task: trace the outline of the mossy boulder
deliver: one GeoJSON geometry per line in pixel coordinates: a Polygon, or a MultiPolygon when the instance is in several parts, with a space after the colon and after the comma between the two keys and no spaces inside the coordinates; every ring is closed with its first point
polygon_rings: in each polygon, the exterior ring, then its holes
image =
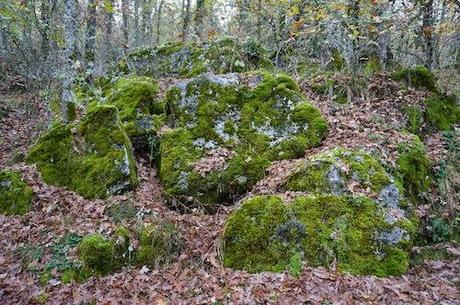
{"type": "Polygon", "coordinates": [[[139,50],[131,53],[119,63],[118,69],[123,72],[134,72],[139,75],[144,75],[156,77],[193,77],[205,72],[212,72],[217,74],[221,74],[233,72],[243,72],[261,68],[270,69],[274,66],[268,58],[268,53],[260,44],[253,40],[240,44],[231,38],[225,38],[219,40],[213,41],[200,45],[191,43],[175,42],[168,43],[155,48],[139,50]]]}
{"type": "Polygon", "coordinates": [[[299,196],[291,202],[286,202],[279,196],[259,196],[248,199],[236,210],[232,213],[227,221],[223,235],[223,262],[224,266],[253,273],[265,271],[280,272],[287,270],[292,270],[293,264],[298,264],[298,260],[310,266],[329,266],[335,263],[339,271],[358,275],[371,274],[379,276],[402,275],[408,268],[411,235],[414,231],[414,225],[404,218],[390,224],[380,206],[374,201],[366,197],[339,196],[327,194],[317,195],[299,196]]]}
{"type": "Polygon", "coordinates": [[[118,78],[112,85],[108,87],[104,104],[115,106],[119,111],[120,119],[127,134],[130,138],[136,149],[143,150],[149,149],[146,144],[149,140],[156,138],[156,131],[159,125],[158,121],[163,113],[163,105],[158,97],[159,87],[157,83],[154,79],[147,77],[130,76],[118,78]]]}
{"type": "Polygon", "coordinates": [[[178,84],[167,92],[165,106],[169,123],[173,129],[166,132],[161,136],[160,153],[160,177],[165,187],[165,191],[173,202],[194,203],[210,207],[218,203],[231,203],[262,178],[271,161],[299,157],[304,155],[305,150],[319,144],[327,132],[327,123],[318,110],[306,101],[300,93],[296,83],[288,76],[259,73],[257,74],[231,74],[221,75],[207,74],[178,84]]]}
{"type": "Polygon", "coordinates": [[[406,129],[410,132],[419,135],[424,135],[428,132],[437,131],[447,131],[452,130],[455,125],[460,123],[460,107],[454,97],[437,94],[433,94],[433,95],[425,99],[421,105],[414,105],[404,108],[407,119],[406,129]]]}
{"type": "Polygon", "coordinates": [[[424,88],[432,92],[437,92],[436,80],[435,76],[429,69],[424,66],[412,66],[414,67],[403,68],[397,71],[393,72],[391,76],[394,80],[401,81],[405,82],[405,84],[411,87],[418,88],[424,88]]]}
{"type": "Polygon", "coordinates": [[[135,165],[132,154],[132,149],[130,141],[123,129],[117,108],[109,105],[93,106],[81,121],[72,125],[55,124],[46,134],[42,136],[30,150],[25,160],[29,163],[35,163],[40,171],[45,182],[58,186],[65,186],[86,198],[102,198],[127,191],[137,184],[137,177],[135,165]]]}
{"type": "Polygon", "coordinates": [[[28,212],[31,206],[34,195],[32,188],[26,183],[22,180],[21,173],[17,171],[6,170],[0,172],[0,214],[11,215],[20,215],[24,214],[28,212]]]}

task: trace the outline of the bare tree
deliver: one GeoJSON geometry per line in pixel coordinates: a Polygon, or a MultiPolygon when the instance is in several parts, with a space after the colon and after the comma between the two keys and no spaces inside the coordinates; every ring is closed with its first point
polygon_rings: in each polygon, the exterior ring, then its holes
{"type": "Polygon", "coordinates": [[[94,67],[95,57],[95,51],[96,29],[96,19],[97,5],[95,0],[88,0],[88,6],[87,15],[88,13],[87,22],[86,34],[85,55],[85,62],[86,68],[90,68],[90,69],[94,67]]]}

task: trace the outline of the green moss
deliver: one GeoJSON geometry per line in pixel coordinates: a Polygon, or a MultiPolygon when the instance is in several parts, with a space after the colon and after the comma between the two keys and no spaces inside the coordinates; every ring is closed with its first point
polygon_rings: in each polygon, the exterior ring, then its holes
{"type": "Polygon", "coordinates": [[[452,129],[453,125],[460,123],[460,108],[453,97],[450,97],[438,95],[434,95],[433,97],[427,98],[424,102],[426,106],[425,119],[428,124],[432,126],[438,130],[445,131],[452,129]]]}
{"type": "Polygon", "coordinates": [[[288,221],[288,217],[285,207],[280,197],[276,196],[261,197],[252,198],[244,202],[240,208],[235,212],[231,214],[226,223],[223,239],[224,244],[223,263],[225,267],[230,267],[236,269],[243,269],[255,273],[255,272],[268,271],[281,272],[288,266],[290,261],[289,252],[286,252],[288,246],[283,246],[282,240],[277,240],[277,229],[288,221]]]}
{"type": "Polygon", "coordinates": [[[422,126],[424,122],[423,113],[419,106],[409,106],[404,109],[404,110],[407,117],[407,130],[412,133],[416,134],[420,134],[422,126]]]}
{"type": "Polygon", "coordinates": [[[399,81],[404,81],[408,85],[412,87],[419,88],[424,88],[428,90],[433,92],[437,91],[436,86],[436,79],[432,72],[427,68],[423,66],[415,66],[408,68],[404,68],[398,71],[392,72],[392,79],[399,81]]]}
{"type": "Polygon", "coordinates": [[[115,249],[114,243],[100,235],[93,235],[83,238],[78,248],[78,255],[80,259],[83,263],[85,267],[94,272],[101,275],[106,275],[114,270],[115,261],[114,257],[115,249]]]}
{"type": "Polygon", "coordinates": [[[407,221],[400,221],[392,225],[387,222],[381,209],[375,201],[365,197],[349,197],[329,195],[319,195],[317,196],[300,196],[287,206],[279,196],[259,196],[248,199],[227,220],[223,236],[223,260],[224,266],[236,269],[243,269],[250,272],[273,271],[277,272],[289,270],[295,274],[299,274],[303,263],[313,266],[328,266],[335,262],[340,271],[353,274],[373,274],[378,276],[401,275],[408,269],[408,250],[411,244],[409,236],[413,233],[413,226],[407,221]],[[402,234],[389,241],[385,238],[394,229],[401,230],[402,234]]]}
{"type": "Polygon", "coordinates": [[[328,127],[326,121],[317,109],[304,100],[295,81],[284,75],[261,74],[247,75],[256,85],[251,87],[240,84],[239,75],[210,76],[206,75],[178,85],[167,92],[165,107],[169,122],[175,129],[162,135],[160,143],[160,177],[165,186],[165,190],[172,202],[193,203],[210,207],[217,203],[231,203],[262,178],[271,161],[303,156],[306,149],[319,145],[326,134],[328,127]],[[210,169],[201,171],[194,166],[199,162],[207,163],[206,158],[210,158],[210,169]],[[222,153],[223,161],[216,161],[211,155],[222,153]]]}
{"type": "Polygon", "coordinates": [[[360,151],[349,151],[339,148],[316,155],[312,157],[301,165],[289,176],[286,185],[286,189],[294,191],[305,191],[311,193],[326,193],[341,194],[349,192],[365,194],[364,193],[377,195],[383,189],[392,183],[392,179],[378,161],[368,154],[360,151]]]}
{"type": "Polygon", "coordinates": [[[47,303],[49,298],[49,295],[46,293],[40,293],[40,294],[33,297],[32,299],[35,303],[43,305],[47,303]]]}
{"type": "Polygon", "coordinates": [[[107,97],[106,103],[117,107],[120,113],[120,118],[123,122],[128,121],[136,120],[140,114],[160,114],[163,112],[163,108],[157,97],[159,90],[158,84],[153,79],[146,77],[140,77],[132,76],[130,77],[119,78],[110,89],[110,93],[107,97]]]}
{"type": "Polygon", "coordinates": [[[140,266],[146,265],[153,268],[170,263],[178,257],[182,250],[184,245],[184,242],[180,234],[174,225],[170,223],[156,223],[154,224],[144,224],[139,230],[139,247],[136,253],[136,264],[140,266]]]}
{"type": "Polygon", "coordinates": [[[137,179],[135,165],[133,160],[131,144],[121,125],[117,110],[114,106],[102,105],[92,107],[82,121],[73,125],[55,125],[31,148],[26,159],[27,163],[35,163],[47,183],[59,186],[66,186],[87,198],[103,198],[110,195],[122,192],[136,185],[137,179]]]}
{"type": "Polygon", "coordinates": [[[330,61],[328,65],[328,69],[336,71],[339,71],[346,67],[346,62],[344,58],[338,49],[333,49],[331,52],[331,57],[330,61]]]}
{"type": "Polygon", "coordinates": [[[430,185],[431,180],[430,175],[431,165],[426,153],[425,147],[418,137],[412,134],[410,141],[403,142],[398,145],[399,156],[396,162],[398,172],[401,176],[406,193],[410,198],[418,198],[422,193],[427,191],[430,185]]]}
{"type": "Polygon", "coordinates": [[[0,171],[0,213],[7,215],[22,215],[28,212],[31,206],[34,195],[32,188],[29,186],[22,180],[21,173],[16,171],[0,171]]]}

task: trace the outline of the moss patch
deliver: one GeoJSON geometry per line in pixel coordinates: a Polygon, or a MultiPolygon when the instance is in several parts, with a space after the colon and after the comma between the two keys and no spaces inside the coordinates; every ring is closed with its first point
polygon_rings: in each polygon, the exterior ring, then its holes
{"type": "Polygon", "coordinates": [[[135,148],[139,151],[147,153],[150,147],[148,143],[149,139],[156,138],[156,133],[157,125],[155,121],[164,114],[163,105],[158,98],[159,87],[156,81],[148,77],[144,77],[131,76],[117,79],[113,85],[108,87],[104,103],[110,105],[117,107],[120,113],[120,119],[127,134],[130,138],[135,148]]]}
{"type": "Polygon", "coordinates": [[[460,123],[460,108],[453,97],[450,97],[438,95],[434,95],[434,96],[425,100],[424,102],[426,106],[425,119],[427,123],[433,127],[438,130],[445,131],[452,129],[453,125],[460,123]]]}
{"type": "Polygon", "coordinates": [[[299,166],[288,178],[286,185],[286,189],[292,191],[301,191],[311,193],[329,193],[338,195],[347,194],[358,194],[373,197],[377,197],[384,189],[392,184],[393,180],[378,161],[368,154],[360,151],[350,151],[338,148],[314,156],[309,159],[299,166]]]}
{"type": "Polygon", "coordinates": [[[318,110],[303,99],[295,82],[287,76],[264,73],[253,75],[244,75],[247,83],[242,83],[241,75],[235,74],[220,75],[208,74],[177,85],[168,91],[165,105],[169,122],[174,129],[162,135],[160,147],[160,177],[165,186],[165,191],[173,201],[184,203],[192,202],[210,207],[217,203],[232,202],[262,178],[271,161],[299,157],[303,155],[305,150],[319,144],[327,132],[327,123],[318,110]]]}
{"type": "Polygon", "coordinates": [[[157,268],[171,263],[176,259],[183,249],[183,239],[176,227],[170,222],[158,222],[152,223],[143,223],[139,224],[133,228],[119,227],[112,234],[111,238],[107,238],[101,235],[91,235],[84,238],[81,242],[78,249],[78,255],[83,264],[83,268],[98,275],[104,275],[119,271],[124,266],[136,265],[140,267],[145,265],[153,268],[157,268]],[[138,240],[138,244],[133,242],[138,240]]]}
{"type": "Polygon", "coordinates": [[[436,86],[436,79],[432,72],[427,68],[423,66],[413,66],[415,67],[404,68],[394,72],[391,75],[393,79],[399,81],[403,81],[409,86],[417,88],[424,88],[428,90],[433,92],[437,91],[436,86]]]}
{"type": "Polygon", "coordinates": [[[135,165],[133,160],[131,144],[121,125],[117,108],[113,106],[103,105],[93,107],[81,121],[73,125],[66,125],[56,124],[31,148],[26,159],[27,163],[35,163],[47,183],[59,186],[66,186],[87,198],[101,198],[126,191],[137,184],[137,179],[135,165]]]}
{"type": "Polygon", "coordinates": [[[389,225],[378,203],[366,197],[356,197],[327,195],[299,196],[292,203],[286,204],[279,196],[259,196],[246,200],[240,208],[233,212],[226,224],[224,234],[223,260],[224,266],[253,272],[290,270],[303,262],[311,266],[328,266],[335,262],[340,271],[355,274],[372,274],[380,276],[397,275],[403,274],[408,268],[408,252],[414,227],[406,218],[389,225]]]}
{"type": "Polygon", "coordinates": [[[32,188],[25,183],[22,179],[20,172],[6,170],[8,171],[0,171],[0,213],[7,215],[20,215],[24,214],[28,212],[31,206],[34,195],[32,188]]]}
{"type": "Polygon", "coordinates": [[[221,74],[233,72],[243,72],[261,68],[270,69],[274,67],[269,59],[267,51],[258,43],[253,40],[249,40],[242,44],[237,43],[233,38],[224,38],[219,40],[211,41],[203,45],[193,44],[187,44],[180,42],[167,43],[156,48],[139,50],[130,54],[118,64],[118,69],[123,72],[134,72],[139,75],[144,75],[156,77],[172,76],[187,77],[193,77],[205,72],[212,72],[217,74],[221,74]]]}
{"type": "Polygon", "coordinates": [[[399,152],[399,156],[396,162],[398,172],[401,176],[406,193],[410,197],[415,198],[419,197],[422,193],[427,191],[430,185],[431,180],[430,175],[431,165],[426,153],[424,145],[416,135],[411,135],[409,140],[399,144],[398,148],[399,152]]]}

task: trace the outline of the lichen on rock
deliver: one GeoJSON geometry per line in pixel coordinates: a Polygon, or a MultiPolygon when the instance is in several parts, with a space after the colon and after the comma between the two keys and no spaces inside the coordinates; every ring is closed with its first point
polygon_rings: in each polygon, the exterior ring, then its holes
{"type": "Polygon", "coordinates": [[[303,99],[295,82],[285,75],[274,75],[267,73],[245,74],[232,74],[223,75],[205,74],[199,77],[185,81],[170,89],[166,95],[165,107],[169,123],[173,128],[162,135],[160,147],[160,177],[165,186],[165,191],[173,201],[190,202],[208,206],[218,203],[232,203],[260,179],[271,161],[300,157],[306,150],[319,144],[327,132],[327,123],[318,110],[303,99]],[[205,161],[213,164],[203,168],[205,161]]]}
{"type": "Polygon", "coordinates": [[[35,163],[40,171],[45,182],[58,186],[65,186],[86,198],[103,198],[114,194],[118,194],[130,189],[137,184],[137,175],[130,141],[123,129],[117,108],[109,105],[98,105],[92,107],[81,121],[72,125],[55,124],[47,133],[42,136],[30,150],[26,159],[27,163],[35,163]]]}
{"type": "Polygon", "coordinates": [[[20,215],[24,214],[28,212],[31,206],[34,195],[32,188],[25,182],[23,180],[20,172],[11,170],[5,170],[0,172],[0,214],[11,215],[20,215]]]}
{"type": "Polygon", "coordinates": [[[329,193],[337,195],[348,194],[357,194],[374,197],[381,193],[384,188],[397,182],[389,175],[378,161],[369,154],[361,151],[351,151],[340,148],[336,148],[313,156],[301,163],[288,178],[286,185],[286,189],[290,191],[300,191],[310,193],[329,193]]]}
{"type": "Polygon", "coordinates": [[[374,200],[361,196],[339,196],[328,194],[316,194],[318,195],[299,196],[289,203],[278,196],[259,196],[248,199],[236,210],[232,213],[227,221],[223,235],[223,266],[248,271],[252,273],[264,271],[281,272],[290,269],[294,257],[300,257],[302,262],[310,266],[330,266],[335,264],[340,271],[352,274],[371,274],[379,276],[400,275],[408,269],[409,251],[414,225],[405,218],[391,224],[386,221],[384,212],[374,200]]]}

